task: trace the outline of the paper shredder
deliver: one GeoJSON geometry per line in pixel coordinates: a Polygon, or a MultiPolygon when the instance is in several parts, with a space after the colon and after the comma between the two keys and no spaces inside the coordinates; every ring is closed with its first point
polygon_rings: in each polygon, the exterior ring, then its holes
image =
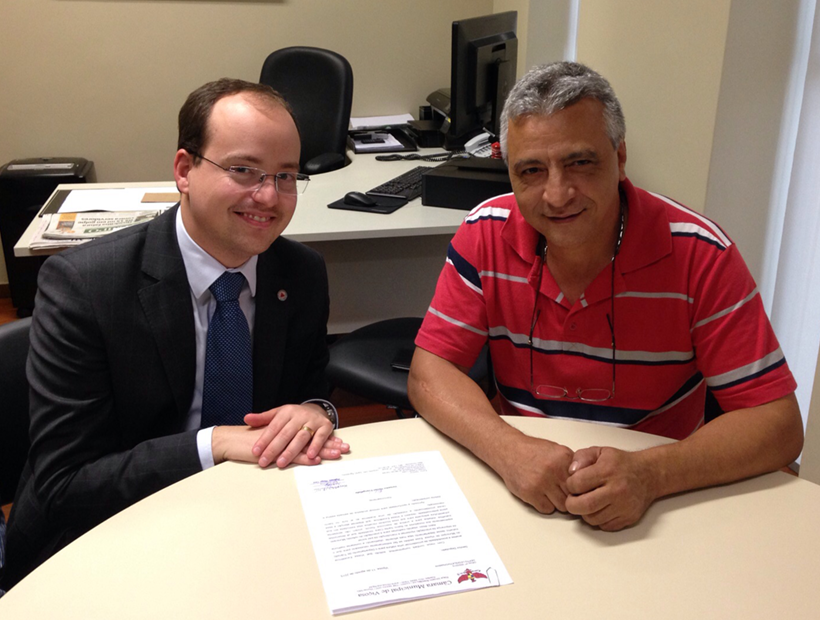
{"type": "Polygon", "coordinates": [[[56,187],[63,183],[87,183],[96,181],[94,163],[83,158],[52,158],[15,159],[0,168],[0,230],[12,301],[20,317],[30,316],[33,309],[39,268],[45,257],[15,257],[13,247],[56,187]]]}

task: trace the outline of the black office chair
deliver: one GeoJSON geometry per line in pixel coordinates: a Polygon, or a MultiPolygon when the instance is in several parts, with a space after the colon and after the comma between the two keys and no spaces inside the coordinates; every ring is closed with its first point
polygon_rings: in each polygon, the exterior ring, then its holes
{"type": "Polygon", "coordinates": [[[724,412],[711,389],[707,387],[706,391],[704,411],[704,423],[707,423],[715,419],[724,413],[724,412]]]}
{"type": "MultiPolygon", "coordinates": [[[[399,417],[405,417],[407,413],[413,414],[413,409],[407,394],[408,371],[394,368],[394,363],[408,361],[415,347],[414,340],[422,322],[421,318],[410,317],[385,320],[363,327],[341,337],[331,345],[327,374],[328,380],[333,386],[375,402],[384,404],[396,410],[399,417]]],[[[490,399],[495,395],[495,386],[488,348],[485,347],[469,374],[472,379],[480,384],[490,399]]]]}
{"type": "Polygon", "coordinates": [[[31,317],[0,325],[0,396],[0,450],[0,505],[4,505],[13,501],[19,478],[26,461],[29,445],[29,395],[25,369],[29,346],[29,333],[31,322],[31,317]]]}
{"type": "Polygon", "coordinates": [[[352,104],[353,84],[353,73],[349,62],[340,54],[324,49],[309,47],[287,47],[271,53],[264,62],[259,83],[267,84],[279,92],[292,107],[300,131],[302,147],[300,165],[301,171],[307,174],[317,174],[341,168],[346,164],[346,143],[352,104]]]}

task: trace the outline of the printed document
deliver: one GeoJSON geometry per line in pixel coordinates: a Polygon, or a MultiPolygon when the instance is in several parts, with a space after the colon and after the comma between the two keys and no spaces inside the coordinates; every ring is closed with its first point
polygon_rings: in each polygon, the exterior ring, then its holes
{"type": "Polygon", "coordinates": [[[336,614],[409,600],[450,594],[513,583],[509,575],[445,462],[440,452],[421,452],[334,463],[325,462],[320,467],[298,468],[294,473],[331,613],[336,614]]]}

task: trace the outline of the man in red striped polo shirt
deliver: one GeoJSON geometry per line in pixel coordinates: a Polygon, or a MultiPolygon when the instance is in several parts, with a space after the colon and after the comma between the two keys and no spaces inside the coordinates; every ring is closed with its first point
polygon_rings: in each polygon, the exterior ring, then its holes
{"type": "Polygon", "coordinates": [[[802,423],[794,393],[796,385],[765,313],[758,290],[735,245],[715,223],[665,197],[635,188],[626,177],[625,123],[619,102],[606,79],[581,64],[561,62],[532,69],[513,89],[503,111],[501,141],[514,192],[488,200],[470,212],[451,243],[435,295],[418,336],[409,381],[409,397],[420,414],[494,468],[512,493],[542,512],[566,511],[608,531],[634,524],[655,499],[676,492],[728,482],[774,470],[793,462],[802,448],[802,423]],[[560,444],[523,435],[500,419],[483,393],[465,374],[485,342],[489,341],[503,413],[591,421],[673,437],[681,442],[637,452],[591,447],[575,452],[560,444]],[[708,388],[726,413],[704,426],[704,401],[708,388]]]}

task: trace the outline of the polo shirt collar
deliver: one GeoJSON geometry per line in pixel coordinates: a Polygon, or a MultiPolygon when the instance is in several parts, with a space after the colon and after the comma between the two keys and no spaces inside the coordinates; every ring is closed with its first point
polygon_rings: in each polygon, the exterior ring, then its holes
{"type": "MultiPolygon", "coordinates": [[[[627,178],[619,184],[627,199],[627,219],[620,251],[615,263],[615,292],[626,290],[622,275],[640,269],[657,261],[672,252],[672,239],[666,210],[649,202],[650,195],[634,187],[627,178]]],[[[523,217],[515,201],[501,232],[501,237],[523,260],[532,265],[529,280],[534,287],[537,280],[538,266],[536,251],[540,235],[523,217]]],[[[590,285],[584,295],[586,301],[590,303],[610,296],[610,268],[608,265],[590,285]]],[[[562,297],[552,278],[545,273],[542,279],[541,292],[557,300],[562,297]]]]}
{"type": "Polygon", "coordinates": [[[654,263],[672,252],[672,239],[669,221],[665,208],[660,208],[657,203],[647,192],[635,188],[627,178],[620,184],[627,198],[627,220],[621,247],[616,263],[616,268],[622,273],[629,273],[654,263]]]}
{"type": "Polygon", "coordinates": [[[530,263],[534,261],[537,256],[537,248],[540,235],[523,217],[521,213],[515,198],[511,195],[513,205],[511,209],[508,217],[502,228],[501,237],[525,262],[530,263]]]}
{"type": "MultiPolygon", "coordinates": [[[[647,194],[633,186],[627,178],[619,184],[627,199],[627,220],[620,251],[615,265],[624,273],[636,270],[653,263],[672,252],[672,241],[668,218],[665,209],[654,208],[646,202],[647,194]]],[[[503,226],[501,234],[503,240],[524,260],[529,263],[534,262],[539,238],[539,234],[523,217],[516,202],[503,226]]]]}

